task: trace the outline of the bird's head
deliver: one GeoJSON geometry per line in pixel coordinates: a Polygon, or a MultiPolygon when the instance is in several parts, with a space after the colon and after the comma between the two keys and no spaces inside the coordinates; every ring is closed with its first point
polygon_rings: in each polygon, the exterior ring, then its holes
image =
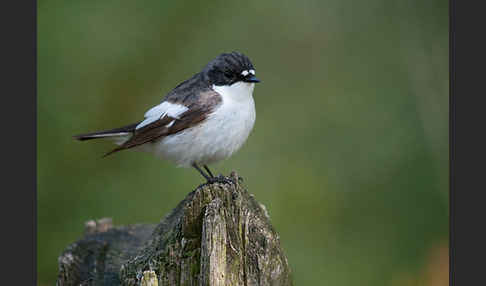
{"type": "Polygon", "coordinates": [[[211,85],[222,86],[230,86],[237,82],[256,83],[261,81],[255,76],[255,69],[249,58],[243,54],[238,52],[232,52],[230,53],[225,53],[221,54],[207,64],[202,71],[204,77],[211,85]]]}

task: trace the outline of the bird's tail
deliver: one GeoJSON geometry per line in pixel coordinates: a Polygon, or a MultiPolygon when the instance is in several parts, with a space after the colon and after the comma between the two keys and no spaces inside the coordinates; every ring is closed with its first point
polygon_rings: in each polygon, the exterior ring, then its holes
{"type": "Polygon", "coordinates": [[[122,127],[108,130],[82,134],[73,136],[76,139],[81,141],[100,138],[115,137],[125,137],[130,135],[134,132],[136,127],[139,123],[136,123],[122,127]]]}

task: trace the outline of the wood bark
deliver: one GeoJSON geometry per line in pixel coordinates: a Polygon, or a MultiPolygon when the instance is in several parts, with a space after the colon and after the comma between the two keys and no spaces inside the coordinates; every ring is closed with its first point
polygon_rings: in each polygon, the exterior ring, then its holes
{"type": "Polygon", "coordinates": [[[229,178],[235,183],[215,183],[202,185],[190,193],[157,225],[145,224],[113,227],[110,219],[86,222],[84,238],[68,246],[58,259],[59,265],[58,285],[150,285],[154,286],[171,285],[292,285],[290,268],[279,241],[279,237],[270,223],[269,217],[264,206],[258,203],[241,184],[241,179],[233,172],[229,178]]]}

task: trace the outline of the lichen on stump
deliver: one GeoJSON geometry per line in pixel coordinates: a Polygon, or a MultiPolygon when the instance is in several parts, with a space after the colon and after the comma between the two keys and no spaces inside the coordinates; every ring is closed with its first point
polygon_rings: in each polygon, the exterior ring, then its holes
{"type": "Polygon", "coordinates": [[[153,271],[158,280],[158,285],[292,285],[289,266],[279,242],[279,237],[271,225],[265,209],[243,188],[237,175],[233,172],[230,177],[235,183],[215,183],[202,185],[192,192],[156,226],[146,226],[146,230],[152,228],[150,236],[133,238],[137,235],[131,230],[133,244],[125,243],[126,248],[132,248],[126,253],[118,247],[114,252],[110,253],[112,244],[116,246],[121,243],[108,239],[104,240],[100,235],[116,231],[128,240],[130,236],[123,232],[124,227],[107,229],[102,233],[91,233],[69,247],[60,258],[60,270],[58,285],[75,285],[62,283],[68,278],[76,278],[77,285],[88,276],[92,278],[83,285],[140,285],[146,271],[153,271]],[[88,266],[66,267],[66,257],[74,257],[73,249],[79,248],[93,240],[98,242],[90,248],[89,254],[71,259],[81,265],[88,264],[88,266]],[[118,278],[107,281],[106,277],[112,277],[118,268],[118,278]]]}

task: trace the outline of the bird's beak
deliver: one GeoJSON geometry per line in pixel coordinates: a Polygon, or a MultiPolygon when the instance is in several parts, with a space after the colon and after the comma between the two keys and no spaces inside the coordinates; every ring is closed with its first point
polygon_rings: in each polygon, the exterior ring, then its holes
{"type": "Polygon", "coordinates": [[[255,77],[257,76],[253,75],[252,76],[245,79],[246,82],[255,83],[257,83],[261,81],[257,78],[255,77]]]}

